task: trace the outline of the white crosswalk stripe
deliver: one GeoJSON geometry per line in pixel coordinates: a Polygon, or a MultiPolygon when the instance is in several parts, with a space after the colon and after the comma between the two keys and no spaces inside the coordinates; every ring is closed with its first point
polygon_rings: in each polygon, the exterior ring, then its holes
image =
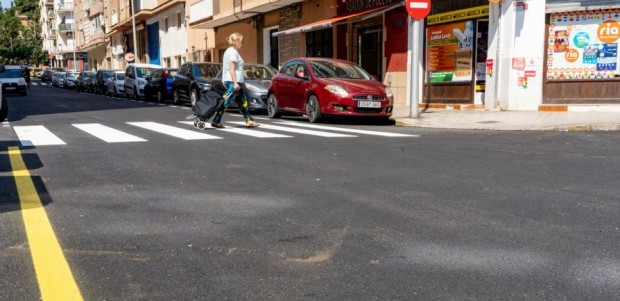
{"type": "MultiPolygon", "coordinates": [[[[358,136],[343,134],[326,132],[322,131],[310,130],[305,129],[293,128],[274,125],[262,124],[261,123],[260,127],[266,129],[289,132],[308,135],[332,138],[335,137],[356,137],[358,136]]],[[[229,123],[242,125],[246,124],[243,122],[227,122],[229,123]]]]}
{"type": "MultiPolygon", "coordinates": [[[[260,138],[292,138],[292,136],[285,135],[266,132],[262,131],[259,131],[255,129],[237,128],[233,128],[227,127],[229,128],[218,129],[218,131],[222,131],[232,133],[249,136],[260,138]]],[[[193,121],[180,121],[179,123],[187,124],[193,126],[193,121]]],[[[210,124],[211,123],[207,123],[207,128],[214,129],[210,124]]]]}
{"type": "Polygon", "coordinates": [[[163,124],[154,122],[127,122],[128,124],[157,132],[186,140],[195,140],[216,139],[220,139],[222,138],[204,133],[198,132],[192,130],[184,129],[163,124]]]}
{"type": "Polygon", "coordinates": [[[96,123],[92,123],[90,124],[73,124],[73,126],[102,140],[109,143],[130,142],[142,142],[147,140],[141,138],[106,126],[96,123]]]}
{"type": "Polygon", "coordinates": [[[55,145],[65,145],[66,143],[42,125],[37,125],[33,126],[17,126],[13,127],[20,141],[22,146],[32,146],[55,145]]]}
{"type": "Polygon", "coordinates": [[[334,127],[330,126],[325,126],[312,124],[293,122],[276,122],[274,123],[285,125],[310,128],[323,130],[327,130],[345,132],[361,134],[368,135],[380,136],[389,137],[419,137],[419,135],[414,135],[395,133],[377,131],[361,130],[355,129],[334,127]]]}

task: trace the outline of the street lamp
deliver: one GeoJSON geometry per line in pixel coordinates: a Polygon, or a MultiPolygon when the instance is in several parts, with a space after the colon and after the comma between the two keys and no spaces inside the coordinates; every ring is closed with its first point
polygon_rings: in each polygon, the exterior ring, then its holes
{"type": "Polygon", "coordinates": [[[135,17],[134,0],[130,0],[131,4],[132,18],[132,25],[133,39],[134,57],[134,61],[135,63],[139,63],[137,52],[136,35],[135,17]]]}
{"type": "Polygon", "coordinates": [[[72,6],[71,12],[72,18],[72,28],[73,48],[73,64],[72,62],[73,71],[76,71],[76,66],[75,68],[76,62],[76,47],[77,45],[76,40],[76,36],[75,29],[76,21],[74,17],[74,12],[75,6],[72,1],[73,8],[72,6]]]}

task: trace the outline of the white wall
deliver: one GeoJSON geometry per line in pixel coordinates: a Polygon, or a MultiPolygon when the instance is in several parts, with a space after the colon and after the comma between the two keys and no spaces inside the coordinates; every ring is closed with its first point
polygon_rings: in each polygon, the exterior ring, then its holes
{"type": "Polygon", "coordinates": [[[500,4],[490,3],[489,33],[490,41],[488,58],[493,60],[493,77],[487,77],[486,109],[493,109],[498,106],[503,110],[537,110],[542,101],[543,95],[543,75],[545,32],[545,1],[521,1],[505,0],[500,4]],[[524,77],[525,71],[513,69],[513,59],[517,60],[524,59],[525,63],[525,70],[536,75],[527,79],[527,86],[519,86],[519,79],[524,77]],[[522,9],[514,5],[515,2],[527,4],[527,9],[522,9]]]}
{"type": "Polygon", "coordinates": [[[192,52],[188,47],[188,35],[185,17],[185,12],[182,5],[178,5],[146,21],[148,25],[159,22],[160,32],[159,30],[160,40],[160,59],[162,66],[164,63],[164,59],[169,57],[173,67],[177,67],[174,58],[176,56],[186,57],[188,51],[192,52]],[[177,24],[177,13],[180,12],[181,14],[182,23],[180,27],[177,24]],[[168,26],[167,33],[164,27],[164,20],[167,16],[168,20],[168,26]]]}

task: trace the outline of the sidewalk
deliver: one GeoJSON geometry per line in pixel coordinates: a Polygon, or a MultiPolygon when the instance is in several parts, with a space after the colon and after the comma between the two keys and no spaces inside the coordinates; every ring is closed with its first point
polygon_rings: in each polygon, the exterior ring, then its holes
{"type": "Polygon", "coordinates": [[[473,110],[428,109],[427,111],[420,110],[420,118],[408,118],[408,112],[394,112],[392,117],[397,125],[430,128],[455,129],[497,130],[528,131],[532,130],[539,131],[547,130],[556,131],[620,131],[620,112],[561,112],[527,111],[495,111],[473,110]]]}

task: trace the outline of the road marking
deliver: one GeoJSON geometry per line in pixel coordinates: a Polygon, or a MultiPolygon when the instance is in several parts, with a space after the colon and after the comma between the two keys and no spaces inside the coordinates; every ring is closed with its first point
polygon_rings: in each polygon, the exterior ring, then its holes
{"type": "MultiPolygon", "coordinates": [[[[292,136],[278,134],[266,132],[258,131],[254,129],[240,128],[225,128],[216,130],[221,131],[228,132],[243,135],[255,137],[260,138],[291,138],[292,136]]],[[[193,126],[193,121],[179,121],[179,123],[187,124],[193,126]]],[[[207,122],[206,125],[207,128],[213,129],[210,123],[207,122]]]]}
{"type": "Polygon", "coordinates": [[[193,140],[216,139],[221,139],[221,137],[211,135],[194,131],[166,125],[158,123],[152,122],[126,122],[131,125],[132,125],[157,132],[179,138],[186,140],[193,140]]]}
{"type": "Polygon", "coordinates": [[[22,146],[31,146],[54,145],[65,145],[66,143],[56,136],[46,128],[43,126],[37,125],[39,126],[15,126],[14,129],[17,135],[21,142],[22,146]]]}
{"type": "Polygon", "coordinates": [[[75,127],[96,137],[104,141],[109,143],[126,142],[137,142],[148,141],[141,138],[106,126],[96,123],[92,123],[90,124],[71,124],[75,127]]]}
{"type": "MultiPolygon", "coordinates": [[[[326,132],[322,131],[308,130],[304,129],[292,128],[274,125],[261,124],[260,127],[262,128],[275,130],[280,131],[290,132],[302,134],[318,136],[331,138],[336,137],[356,137],[358,136],[343,134],[326,132]]],[[[244,122],[228,122],[228,123],[244,125],[244,122]]]]}
{"type": "Polygon", "coordinates": [[[287,125],[317,129],[338,131],[345,132],[362,134],[389,137],[420,137],[419,135],[415,135],[394,133],[377,131],[361,130],[355,129],[334,127],[318,125],[302,123],[292,122],[274,122],[280,124],[287,125]]]}
{"type": "Polygon", "coordinates": [[[18,193],[29,246],[38,282],[42,300],[82,300],[82,296],[57,239],[30,175],[26,167],[18,147],[9,147],[9,156],[18,193]]]}

